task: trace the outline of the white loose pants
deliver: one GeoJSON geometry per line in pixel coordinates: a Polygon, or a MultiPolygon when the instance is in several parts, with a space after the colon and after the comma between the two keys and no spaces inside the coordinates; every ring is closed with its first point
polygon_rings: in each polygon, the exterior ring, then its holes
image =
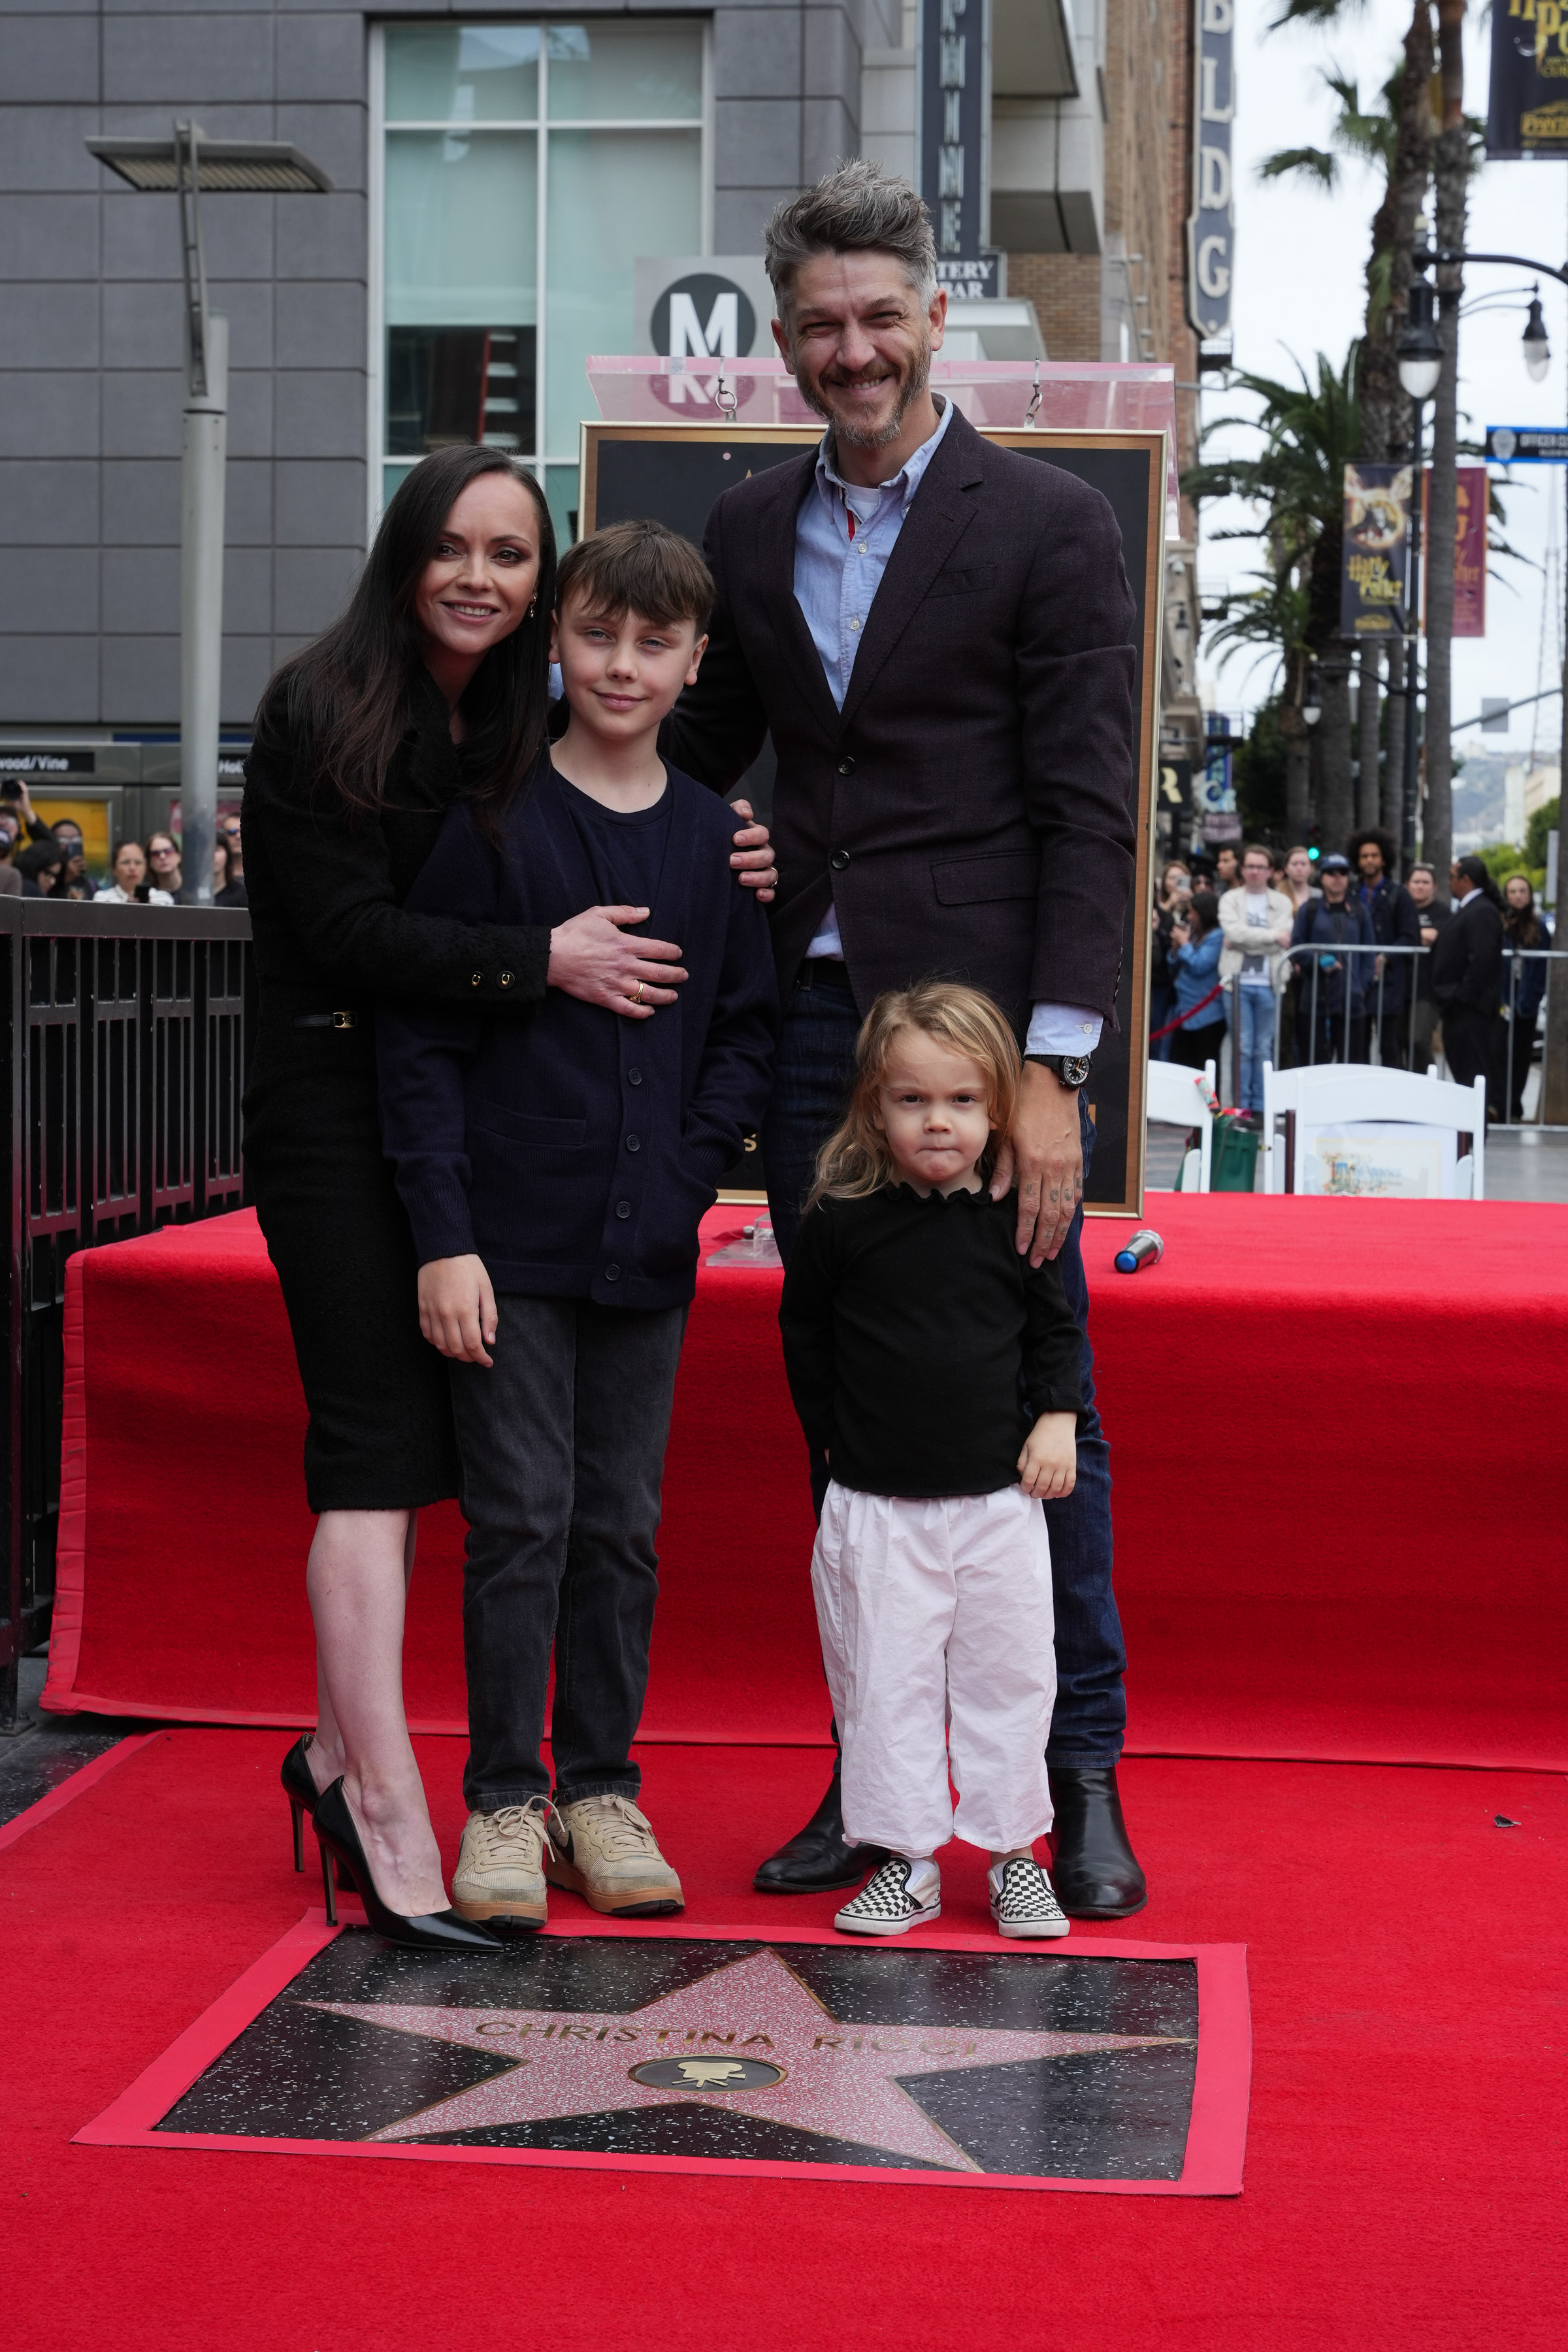
{"type": "Polygon", "coordinates": [[[826,1666],[841,1741],[843,1811],[847,1836],[917,1858],[931,1854],[954,1834],[981,1848],[1003,1852],[1031,1843],[1050,1827],[1052,1812],[1044,1759],[1056,1689],[1052,1579],[1044,1509],[1016,1486],[986,1495],[931,1499],[880,1496],[831,1484],[826,1493],[812,1563],[812,1583],[826,1666]],[[950,1793],[949,1769],[960,1796],[955,1817],[950,1793]]]}

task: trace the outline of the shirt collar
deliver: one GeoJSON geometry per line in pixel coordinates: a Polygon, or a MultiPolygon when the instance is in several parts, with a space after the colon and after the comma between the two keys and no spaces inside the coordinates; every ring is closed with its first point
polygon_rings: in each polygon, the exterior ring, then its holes
{"type": "MultiPolygon", "coordinates": [[[[874,487],[883,494],[895,493],[897,505],[906,506],[914,494],[948,427],[953,410],[953,404],[938,396],[939,422],[933,434],[915,451],[898,474],[886,482],[874,487]]],[[[836,446],[830,427],[819,446],[815,477],[820,494],[831,508],[853,491],[873,487],[849,484],[836,471],[836,446]]]]}
{"type": "Polygon", "coordinates": [[[1473,898],[1482,895],[1479,886],[1474,886],[1465,896],[1457,901],[1456,911],[1461,909],[1469,904],[1473,898]]]}

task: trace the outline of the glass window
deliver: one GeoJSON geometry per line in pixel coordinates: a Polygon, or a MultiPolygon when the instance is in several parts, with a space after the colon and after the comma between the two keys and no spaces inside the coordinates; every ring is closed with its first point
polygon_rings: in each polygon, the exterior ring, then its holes
{"type": "Polygon", "coordinates": [[[418,25],[389,27],[386,34],[385,110],[387,121],[531,121],[537,118],[540,35],[538,26],[501,25],[484,26],[418,25]]]}
{"type": "Polygon", "coordinates": [[[552,121],[649,120],[693,120],[701,117],[701,30],[695,23],[632,22],[550,26],[548,31],[549,110],[552,121]]]}
{"type": "Polygon", "coordinates": [[[694,253],[700,246],[700,146],[697,133],[563,131],[550,138],[547,210],[548,455],[559,460],[576,456],[579,419],[595,413],[586,388],[584,363],[590,354],[630,351],[634,338],[633,263],[639,255],[694,253]]]}
{"type": "Polygon", "coordinates": [[[595,413],[583,363],[591,353],[629,351],[634,339],[633,267],[638,257],[700,251],[703,213],[703,29],[695,20],[621,19],[584,25],[405,23],[384,28],[383,490],[388,496],[420,455],[453,442],[478,441],[512,450],[542,473],[564,521],[582,417],[595,413]]]}

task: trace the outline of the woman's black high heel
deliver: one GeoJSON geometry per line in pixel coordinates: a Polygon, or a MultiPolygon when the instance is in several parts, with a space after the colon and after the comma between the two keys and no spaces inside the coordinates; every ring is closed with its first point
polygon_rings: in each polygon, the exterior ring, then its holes
{"type": "Polygon", "coordinates": [[[321,1847],[327,1921],[336,1925],[337,1914],[331,1864],[335,1859],[341,1872],[346,1871],[361,1897],[369,1925],[378,1933],[401,1946],[420,1948],[498,1950],[500,1939],[449,1908],[435,1914],[408,1916],[390,1911],[379,1895],[344,1793],[342,1777],[318,1797],[314,1813],[314,1828],[321,1847]]]}
{"type": "Polygon", "coordinates": [[[318,1801],[318,1794],[306,1756],[314,1736],[311,1732],[303,1733],[284,1757],[280,1769],[280,1780],[290,1807],[292,1823],[294,1867],[299,1874],[304,1871],[303,1817],[308,1813],[314,1819],[318,1801]]]}

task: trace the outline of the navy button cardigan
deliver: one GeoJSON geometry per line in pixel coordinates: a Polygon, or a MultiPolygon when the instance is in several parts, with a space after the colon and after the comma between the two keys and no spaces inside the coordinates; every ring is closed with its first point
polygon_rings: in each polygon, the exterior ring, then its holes
{"type": "MultiPolygon", "coordinates": [[[[383,1134],[411,1221],[419,1262],[479,1253],[499,1293],[584,1297],[649,1310],[690,1300],[695,1287],[698,1222],[771,1094],[778,1003],[766,917],[728,866],[735,818],[721,798],[671,768],[668,840],[647,935],[679,943],[689,976],[676,1003],[637,1022],[549,989],[542,1010],[522,1022],[416,1006],[382,1006],[376,1023],[383,1134]]],[[[454,807],[407,902],[410,908],[509,927],[556,926],[594,905],[625,903],[589,826],[574,815],[574,789],[545,758],[502,820],[499,843],[486,840],[467,804],[454,807]]]]}

